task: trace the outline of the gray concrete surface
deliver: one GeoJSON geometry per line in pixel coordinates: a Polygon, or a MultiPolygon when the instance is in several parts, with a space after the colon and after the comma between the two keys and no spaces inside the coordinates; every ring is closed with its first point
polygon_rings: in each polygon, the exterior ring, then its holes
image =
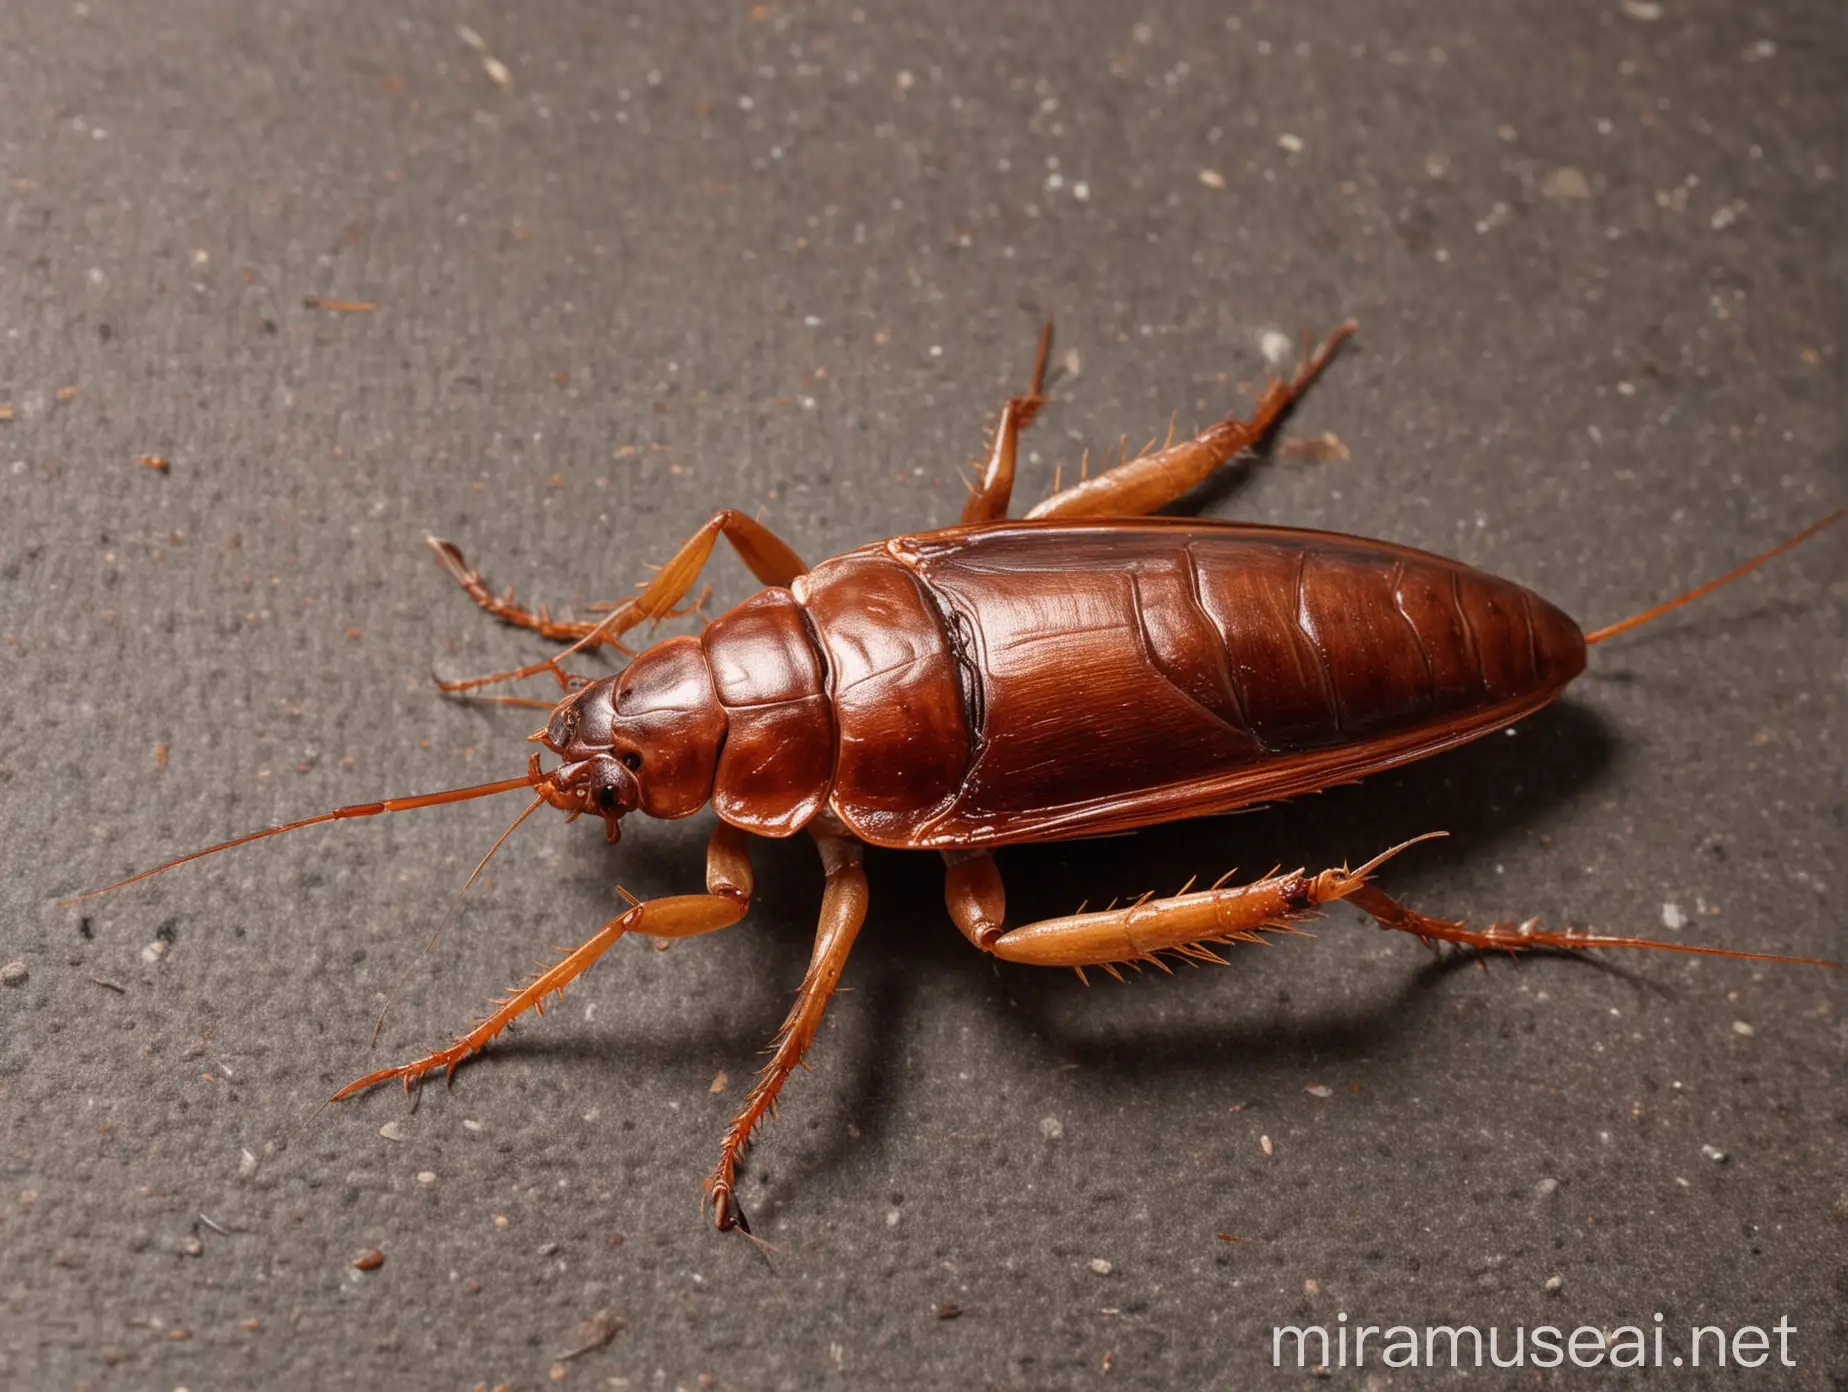
{"type": "MultiPolygon", "coordinates": [[[[439,1040],[552,945],[580,941],[619,901],[696,885],[703,824],[634,826],[620,848],[547,815],[514,837],[430,958],[416,955],[463,876],[515,809],[504,801],[298,833],[73,910],[53,901],[201,843],[329,806],[517,773],[532,714],[443,703],[428,678],[528,661],[538,647],[479,618],[423,552],[426,529],[455,537],[495,580],[563,610],[619,594],[721,503],[757,509],[808,557],[955,518],[959,478],[1052,311],[1069,368],[1024,469],[1034,498],[1055,467],[1248,402],[1272,336],[1357,316],[1363,333],[1289,428],[1341,437],[1352,457],[1236,470],[1203,499],[1208,513],[1352,530],[1435,549],[1512,576],[1598,624],[1708,577],[1842,501],[1840,8],[1824,3],[1020,3],[669,5],[53,0],[0,7],[0,682],[0,955],[30,977],[0,990],[0,1383],[9,1388],[1242,1387],[1301,1382],[1268,1366],[1277,1323],[1644,1325],[1796,1325],[1795,1368],[1729,1377],[1813,1389],[1844,1373],[1842,989],[1821,971],[1657,955],[1453,967],[1336,911],[1315,939],[1237,951],[1230,967],[1100,986],[984,961],[946,923],[929,858],[873,854],[874,912],[811,1058],[757,1149],[742,1194],[775,1258],[706,1228],[697,1201],[722,1128],[801,971],[819,890],[808,845],[764,846],[749,925],[663,953],[624,943],[557,1008],[413,1108],[389,1090],[316,1114],[338,1083],[439,1040]],[[600,1310],[626,1321],[606,1347],[557,1363],[600,1310]],[[371,1052],[381,995],[409,968],[409,989],[371,1052]]],[[[1276,863],[1327,865],[1440,826],[1454,835],[1395,864],[1389,885],[1425,908],[1841,957],[1843,548],[1830,538],[1683,614],[1603,649],[1569,699],[1506,737],[1275,812],[1003,857],[1021,916],[1276,863]]],[[[1445,1386],[1463,1375],[1368,1367],[1347,1386],[1445,1386]]],[[[1569,1369],[1521,1383],[1630,1385],[1569,1369]]],[[[715,605],[749,592],[727,561],[715,605]]],[[[1716,1385],[1666,1367],[1650,1386],[1716,1385]]]]}

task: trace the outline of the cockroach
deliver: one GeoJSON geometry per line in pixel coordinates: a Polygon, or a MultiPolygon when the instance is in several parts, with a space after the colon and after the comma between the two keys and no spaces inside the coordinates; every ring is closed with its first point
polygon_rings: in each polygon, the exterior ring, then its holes
{"type": "Polygon", "coordinates": [[[719,510],[636,595],[596,621],[564,622],[495,594],[452,544],[431,537],[438,561],[489,615],[569,646],[529,667],[439,685],[452,693],[549,673],[563,690],[557,702],[501,697],[550,711],[533,740],[561,762],[499,782],[346,807],[237,838],[119,881],[125,885],[193,859],[301,827],[524,790],[534,797],[514,827],[542,805],[601,819],[612,844],[627,814],[679,819],[713,806],[704,893],[635,901],[574,950],[496,1002],[492,1013],[446,1047],[351,1082],[333,1101],[386,1082],[452,1072],[527,1010],[540,1008],[626,933],[670,940],[712,932],[743,920],[753,891],[748,839],[809,833],[819,849],[826,885],[810,964],[766,1064],[726,1133],[704,1194],[715,1226],[749,1230],[734,1194],[740,1155],[812,1039],[869,906],[863,846],[938,851],[945,861],[948,916],[975,947],[1010,962],[1110,971],[1172,958],[1223,962],[1216,948],[1292,931],[1319,908],[1344,899],[1387,929],[1476,950],[1642,948],[1824,966],[1810,959],[1499,923],[1477,930],[1402,906],[1374,882],[1408,840],[1351,869],[1300,870],[1009,927],[996,848],[1118,832],[1311,792],[1422,758],[1503,729],[1549,702],[1584,670],[1589,648],[1740,576],[1840,518],[1840,511],[1712,583],[1590,634],[1527,587],[1391,542],[1285,527],[1149,516],[1266,439],[1356,326],[1348,322],[1263,393],[1254,413],[1123,460],[1008,520],[1019,437],[1046,405],[1047,324],[1028,392],[1007,401],[958,525],[879,541],[809,567],[764,525],[740,511],[719,510]],[[632,652],[621,640],[633,627],[669,616],[688,594],[721,536],[765,587],[703,628],[632,652]],[[631,656],[620,673],[593,679],[568,673],[561,659],[604,646],[631,656]]]}

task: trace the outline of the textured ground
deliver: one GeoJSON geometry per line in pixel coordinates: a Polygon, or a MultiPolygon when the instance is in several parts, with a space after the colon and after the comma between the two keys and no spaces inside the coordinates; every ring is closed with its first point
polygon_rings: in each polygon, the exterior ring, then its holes
{"type": "MultiPolygon", "coordinates": [[[[426,529],[455,537],[495,580],[563,610],[621,593],[719,504],[756,508],[808,558],[955,517],[966,462],[1052,311],[1067,372],[1024,466],[1029,499],[1064,465],[1249,401],[1274,337],[1356,316],[1363,333],[1290,426],[1346,441],[1351,459],[1281,459],[1208,490],[1208,513],[1375,533],[1497,569],[1599,624],[1707,577],[1841,502],[1842,43],[1835,5],[1406,3],[746,5],[51,0],[0,6],[0,741],[0,955],[30,977],[0,990],[0,1383],[12,1388],[1021,1386],[1265,1386],[1274,1323],[1771,1323],[1793,1320],[1797,1363],[1763,1384],[1817,1388],[1843,1373],[1843,995],[1822,972],[1667,956],[1456,967],[1337,911],[1315,939],[1238,952],[1231,967],[1100,987],[983,960],[945,922],[929,858],[873,854],[874,911],[811,1059],[757,1150],[742,1194],[775,1261],[701,1224],[699,1180],[804,961],[819,879],[808,845],[764,846],[749,926],[661,953],[624,943],[555,1012],[412,1110],[391,1091],[313,1115],[333,1086],[443,1036],[550,945],[581,939],[620,901],[694,886],[704,824],[636,826],[617,849],[548,815],[514,838],[430,959],[415,956],[457,884],[515,808],[500,802],[303,832],[74,910],[52,901],[187,848],[323,807],[517,773],[532,714],[444,704],[427,678],[527,661],[536,646],[479,618],[423,552],[426,529]],[[612,1309],[627,1323],[607,1346],[560,1365],[580,1321],[612,1309]],[[383,991],[412,972],[376,1054],[366,1046],[383,991]]],[[[1507,737],[1273,813],[1002,857],[1022,917],[1244,867],[1342,861],[1438,826],[1454,836],[1403,858],[1389,885],[1423,907],[1841,957],[1843,545],[1829,538],[1686,613],[1604,648],[1568,699],[1507,737]]],[[[1346,1372],[1361,1387],[1449,1384],[1457,1374],[1346,1372]]],[[[715,604],[749,590],[727,561],[715,604]]]]}

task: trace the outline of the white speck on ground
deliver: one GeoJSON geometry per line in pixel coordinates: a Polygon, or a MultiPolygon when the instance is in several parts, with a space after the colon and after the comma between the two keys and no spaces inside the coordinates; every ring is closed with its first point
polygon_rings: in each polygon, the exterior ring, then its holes
{"type": "Polygon", "coordinates": [[[1275,330],[1266,330],[1260,337],[1260,350],[1265,359],[1272,367],[1281,368],[1291,364],[1297,350],[1290,336],[1275,330]]]}
{"type": "Polygon", "coordinates": [[[0,968],[0,984],[13,987],[23,986],[29,979],[29,970],[24,960],[15,960],[0,968]]]}
{"type": "Polygon", "coordinates": [[[1665,928],[1676,932],[1686,925],[1687,919],[1679,905],[1673,902],[1664,902],[1661,911],[1661,920],[1665,928]]]}
{"type": "Polygon", "coordinates": [[[1301,153],[1305,147],[1305,143],[1302,138],[1290,133],[1284,133],[1279,135],[1277,143],[1282,149],[1291,154],[1301,153]]]}
{"type": "Polygon", "coordinates": [[[1058,1140],[1064,1136],[1064,1130],[1062,1122],[1056,1116],[1047,1116],[1040,1121],[1039,1128],[1043,1137],[1049,1140],[1058,1140]]]}
{"type": "Polygon", "coordinates": [[[1101,1258],[1092,1258],[1088,1263],[1088,1269],[1093,1273],[1100,1276],[1110,1275],[1114,1267],[1108,1260],[1101,1258]]]}
{"type": "Polygon", "coordinates": [[[1653,22],[1662,18],[1663,6],[1653,0],[1620,0],[1620,7],[1627,16],[1643,22],[1653,22]]]}
{"type": "Polygon", "coordinates": [[[1755,1032],[1753,1026],[1746,1022],[1735,1020],[1732,1025],[1732,1030],[1735,1035],[1745,1038],[1752,1038],[1755,1032]]]}
{"type": "Polygon", "coordinates": [[[1727,1153],[1710,1144],[1702,1144],[1701,1149],[1701,1155],[1712,1163],[1724,1163],[1728,1158],[1727,1153]]]}
{"type": "Polygon", "coordinates": [[[1198,171],[1198,181],[1206,187],[1214,189],[1224,189],[1227,185],[1224,175],[1215,169],[1204,168],[1198,171]]]}
{"type": "Polygon", "coordinates": [[[1312,1096],[1319,1098],[1328,1098],[1332,1096],[1332,1089],[1324,1085],[1318,1084],[1310,1084],[1305,1087],[1305,1091],[1312,1096]]]}
{"type": "Polygon", "coordinates": [[[400,1143],[407,1139],[402,1127],[398,1121],[394,1120],[386,1123],[379,1128],[378,1134],[383,1138],[391,1142],[400,1143]]]}

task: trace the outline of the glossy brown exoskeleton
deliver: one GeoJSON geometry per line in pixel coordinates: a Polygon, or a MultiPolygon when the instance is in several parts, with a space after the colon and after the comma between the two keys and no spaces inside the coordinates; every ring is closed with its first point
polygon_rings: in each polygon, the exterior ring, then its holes
{"type": "Polygon", "coordinates": [[[745,916],[752,884],[745,838],[809,832],[820,848],[827,884],[813,960],[768,1064],[732,1124],[707,1191],[719,1227],[742,1221],[732,1193],[740,1152],[811,1040],[868,906],[861,844],[942,852],[950,917],[975,946],[1012,962],[1112,969],[1168,953],[1219,961],[1212,947],[1287,929],[1321,905],[1345,898],[1385,927],[1477,948],[1635,946],[1746,957],[1752,954],[1498,924],[1479,931],[1407,910],[1369,881],[1390,850],[1357,870],[1302,871],[1009,928],[993,847],[1128,830],[1320,789],[1436,752],[1502,728],[1548,702],[1585,668],[1586,646],[1693,596],[1590,635],[1532,591],[1450,560],[1382,541],[1277,527],[1149,517],[1238,453],[1261,442],[1353,326],[1343,325],[1289,382],[1272,383],[1251,420],[1227,419],[1190,440],[1146,453],[1047,499],[1020,521],[1006,520],[1019,434],[1043,406],[1044,336],[1030,393],[1006,403],[986,468],[956,527],[890,538],[806,568],[784,542],[741,512],[718,512],[635,598],[598,623],[560,623],[495,596],[451,544],[432,539],[440,561],[489,613],[585,650],[673,612],[723,534],[766,587],[692,636],[671,637],[640,652],[617,676],[571,678],[556,661],[444,686],[455,691],[549,671],[568,689],[536,738],[562,762],[501,783],[343,809],[226,844],[309,824],[524,788],[566,812],[601,817],[613,842],[626,814],[684,818],[710,803],[719,820],[709,842],[706,893],[638,902],[446,1048],[360,1079],[335,1095],[453,1067],[577,975],[623,933],[679,938],[727,927],[745,916]]]}

